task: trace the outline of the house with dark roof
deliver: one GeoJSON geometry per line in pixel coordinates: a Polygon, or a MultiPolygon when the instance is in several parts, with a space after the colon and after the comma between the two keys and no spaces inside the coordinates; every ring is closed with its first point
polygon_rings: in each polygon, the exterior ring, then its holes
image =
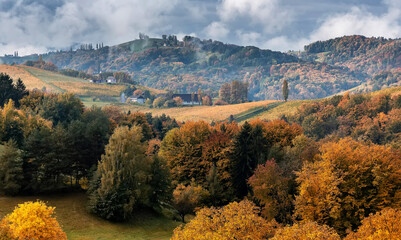
{"type": "Polygon", "coordinates": [[[133,95],[133,96],[129,98],[130,102],[134,102],[142,104],[145,103],[145,97],[144,99],[143,95],[133,95]]]}

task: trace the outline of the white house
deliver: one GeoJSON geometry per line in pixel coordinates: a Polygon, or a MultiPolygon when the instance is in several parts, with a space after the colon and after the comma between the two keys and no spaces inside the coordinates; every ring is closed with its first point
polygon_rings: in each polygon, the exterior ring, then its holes
{"type": "Polygon", "coordinates": [[[117,81],[113,76],[109,76],[106,81],[108,84],[113,84],[117,83],[117,81]]]}

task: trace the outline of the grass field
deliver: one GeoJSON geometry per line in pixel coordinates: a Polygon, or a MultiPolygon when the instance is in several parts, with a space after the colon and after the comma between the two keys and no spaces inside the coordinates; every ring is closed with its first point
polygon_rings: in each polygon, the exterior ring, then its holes
{"type": "Polygon", "coordinates": [[[148,108],[144,106],[132,105],[118,105],[121,109],[127,112],[128,111],[150,112],[152,115],[157,116],[164,114],[168,115],[174,118],[179,121],[198,120],[204,120],[208,122],[215,121],[222,121],[228,119],[230,115],[236,115],[255,108],[264,107],[271,103],[275,102],[277,101],[270,100],[268,101],[262,101],[239,104],[218,106],[192,106],[184,107],[153,109],[155,108],[148,108]]]}
{"type": "Polygon", "coordinates": [[[0,72],[7,73],[12,79],[16,80],[19,78],[21,78],[28,89],[32,90],[33,88],[41,89],[44,87],[56,91],[52,86],[31,74],[31,73],[21,67],[17,66],[4,65],[0,65],[0,72]]]}
{"type": "Polygon", "coordinates": [[[125,85],[121,85],[115,84],[111,85],[103,84],[97,84],[91,83],[83,79],[66,76],[60,74],[31,67],[25,66],[18,66],[25,70],[34,76],[45,82],[53,87],[53,89],[56,89],[60,92],[70,92],[80,96],[119,96],[120,94],[126,87],[125,85]]]}
{"type": "Polygon", "coordinates": [[[98,218],[86,212],[85,206],[86,202],[86,195],[82,193],[73,193],[71,194],[55,195],[51,196],[35,197],[0,197],[0,218],[9,213],[19,204],[28,201],[34,201],[38,199],[45,201],[47,205],[56,207],[55,211],[57,219],[62,226],[63,230],[67,233],[68,239],[75,240],[105,240],[107,239],[122,240],[134,239],[143,240],[147,239],[152,240],[159,240],[170,239],[174,228],[181,224],[165,218],[149,210],[144,210],[137,212],[132,220],[126,223],[112,223],[98,218]]]}

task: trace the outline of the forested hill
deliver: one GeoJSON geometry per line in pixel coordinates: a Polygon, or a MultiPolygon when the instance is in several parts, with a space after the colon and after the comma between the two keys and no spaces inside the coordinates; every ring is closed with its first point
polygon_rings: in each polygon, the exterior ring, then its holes
{"type": "MultiPolygon", "coordinates": [[[[317,42],[305,47],[306,51],[298,54],[288,54],[249,46],[245,47],[209,40],[201,40],[197,38],[185,36],[182,42],[174,36],[163,36],[163,38],[150,38],[143,36],[139,39],[115,46],[91,45],[83,45],[77,50],[51,52],[42,56],[46,62],[52,62],[59,68],[70,68],[95,73],[109,71],[125,71],[130,73],[134,81],[142,85],[159,89],[167,89],[184,93],[195,92],[200,88],[207,94],[216,95],[220,87],[223,83],[235,80],[247,81],[249,85],[249,98],[253,100],[277,99],[281,97],[281,86],[284,79],[288,79],[290,91],[289,99],[323,98],[350,89],[359,88],[383,70],[390,70],[400,65],[400,41],[380,38],[367,38],[360,36],[345,37],[322,42],[317,42]]],[[[31,60],[39,57],[34,55],[26,57],[4,57],[0,59],[7,63],[21,63],[26,60],[31,60]]],[[[394,79],[384,80],[393,83],[394,79]]],[[[376,85],[375,89],[382,88],[376,85]]],[[[369,89],[363,86],[363,90],[369,89]]]]}
{"type": "Polygon", "coordinates": [[[320,62],[324,62],[328,64],[346,67],[353,71],[367,74],[371,76],[377,74],[381,71],[387,71],[392,69],[401,67],[401,39],[391,40],[393,39],[377,38],[373,37],[369,38],[357,35],[346,36],[325,41],[319,41],[306,46],[305,47],[305,53],[300,55],[300,56],[306,60],[315,60],[320,62]]]}

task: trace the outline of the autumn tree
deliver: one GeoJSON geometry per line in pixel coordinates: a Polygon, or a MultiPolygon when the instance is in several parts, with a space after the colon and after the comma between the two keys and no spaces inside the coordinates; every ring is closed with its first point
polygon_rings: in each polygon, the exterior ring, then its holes
{"type": "Polygon", "coordinates": [[[191,183],[192,179],[198,184],[203,185],[206,181],[206,177],[211,164],[210,162],[202,161],[202,143],[210,136],[210,128],[209,124],[203,121],[194,122],[192,121],[188,121],[179,128],[176,128],[167,133],[161,144],[159,155],[166,161],[170,169],[173,186],[176,186],[180,183],[187,185],[191,183]]]}
{"type": "Polygon", "coordinates": [[[18,193],[21,188],[21,183],[23,176],[23,171],[22,167],[23,163],[21,151],[18,149],[16,143],[11,140],[4,145],[4,149],[0,155],[0,191],[1,191],[8,195],[14,195],[18,193]]]}
{"type": "Polygon", "coordinates": [[[292,202],[292,198],[289,192],[288,179],[283,176],[283,172],[275,162],[273,159],[272,161],[268,161],[263,165],[259,165],[255,171],[254,175],[248,181],[252,189],[255,198],[263,205],[262,212],[263,216],[270,220],[275,219],[279,222],[284,223],[291,223],[292,202]]]}
{"type": "Polygon", "coordinates": [[[305,165],[298,175],[299,189],[299,196],[296,197],[296,208],[295,215],[306,220],[316,221],[320,224],[327,224],[334,227],[338,232],[344,234],[347,229],[355,230],[361,223],[361,219],[370,214],[381,210],[387,207],[392,207],[397,208],[401,206],[401,202],[398,197],[401,192],[401,155],[400,151],[387,146],[383,146],[371,144],[365,144],[354,141],[349,138],[345,138],[335,142],[329,142],[323,145],[321,149],[320,159],[313,163],[309,163],[305,165]]]}
{"type": "Polygon", "coordinates": [[[5,217],[4,220],[12,238],[13,239],[35,239],[39,240],[56,239],[67,239],[66,235],[61,228],[59,224],[54,216],[54,207],[47,207],[41,200],[36,202],[28,202],[18,205],[13,212],[5,217]]]}
{"type": "Polygon", "coordinates": [[[185,215],[194,213],[195,208],[200,207],[205,200],[209,194],[205,189],[198,185],[194,185],[193,183],[187,186],[180,184],[176,187],[173,193],[173,206],[178,212],[181,218],[182,222],[185,222],[185,215]]]}
{"type": "Polygon", "coordinates": [[[289,92],[288,85],[288,81],[285,79],[283,82],[282,91],[284,100],[287,101],[289,92]]]}
{"type": "Polygon", "coordinates": [[[388,208],[381,211],[375,214],[372,214],[362,220],[362,225],[358,228],[357,232],[350,233],[345,239],[348,240],[369,239],[370,240],[382,240],[401,239],[401,224],[400,226],[401,218],[401,210],[388,208]]]}
{"type": "Polygon", "coordinates": [[[277,231],[272,240],[341,240],[340,236],[336,233],[334,229],[331,228],[326,225],[319,225],[315,222],[306,221],[308,222],[296,223],[294,225],[285,227],[277,230],[277,231]]]}
{"type": "Polygon", "coordinates": [[[224,83],[221,87],[219,92],[219,96],[221,100],[228,103],[229,101],[230,103],[231,91],[231,87],[229,83],[224,83]]]}
{"type": "Polygon", "coordinates": [[[204,208],[196,213],[196,217],[184,226],[180,226],[174,230],[174,234],[171,240],[197,240],[220,239],[247,239],[260,240],[272,237],[279,225],[274,221],[268,223],[266,220],[259,216],[259,209],[251,202],[245,199],[244,201],[231,203],[219,209],[213,207],[209,208],[204,208]]]}
{"type": "Polygon", "coordinates": [[[135,207],[139,205],[148,203],[151,189],[149,182],[150,177],[151,160],[145,156],[146,147],[142,140],[142,129],[135,125],[130,128],[126,127],[121,127],[117,128],[111,137],[109,143],[106,147],[105,153],[102,157],[97,169],[91,188],[90,202],[89,205],[91,211],[103,218],[110,220],[117,221],[125,220],[131,217],[135,207]]]}

